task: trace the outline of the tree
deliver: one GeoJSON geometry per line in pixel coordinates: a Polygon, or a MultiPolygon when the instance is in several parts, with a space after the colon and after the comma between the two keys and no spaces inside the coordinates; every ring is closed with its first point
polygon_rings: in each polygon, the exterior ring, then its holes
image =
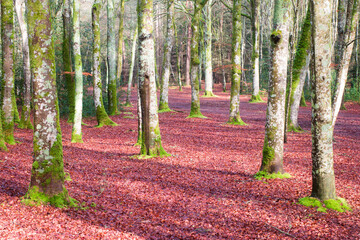
{"type": "Polygon", "coordinates": [[[313,74],[312,83],[312,157],[313,164],[312,171],[312,191],[311,196],[320,200],[337,199],[335,185],[335,178],[333,164],[333,133],[332,120],[331,97],[331,66],[332,46],[331,35],[332,5],[331,0],[311,0],[312,18],[312,70],[313,74]]]}
{"type": "Polygon", "coordinates": [[[168,155],[162,146],[159,126],[156,90],[155,73],[155,56],[153,34],[153,4],[152,0],[138,0],[138,31],[139,39],[138,37],[139,45],[139,89],[141,101],[142,126],[141,127],[142,132],[141,153],[144,157],[162,156],[166,156],[168,155]]]}
{"type": "Polygon", "coordinates": [[[133,75],[135,63],[135,59],[137,50],[136,48],[137,44],[138,32],[138,26],[136,25],[133,36],[132,50],[131,53],[131,60],[129,73],[129,77],[128,81],[127,90],[126,101],[125,106],[131,107],[132,106],[130,100],[131,91],[131,87],[133,79],[133,75]]]}
{"type": "Polygon", "coordinates": [[[199,67],[200,63],[199,52],[199,33],[201,12],[207,1],[208,0],[194,0],[194,10],[192,19],[191,24],[191,30],[192,34],[191,39],[191,67],[190,71],[191,77],[191,109],[190,113],[189,118],[204,118],[204,117],[200,110],[199,87],[199,67]]]}
{"type": "MultiPolygon", "coordinates": [[[[185,79],[185,86],[187,86],[191,85],[190,73],[191,63],[191,47],[192,31],[192,27],[191,21],[189,21],[187,29],[187,39],[186,50],[186,54],[185,79]]],[[[192,2],[189,0],[186,1],[186,6],[187,8],[191,8],[192,6],[192,2]]]]}
{"type": "Polygon", "coordinates": [[[124,29],[124,6],[125,0],[121,0],[120,3],[120,10],[119,29],[119,35],[118,46],[117,65],[117,79],[120,84],[122,71],[123,65],[123,54],[124,50],[123,47],[124,43],[124,39],[123,35],[124,29]]]}
{"type": "Polygon", "coordinates": [[[205,76],[205,91],[204,96],[208,97],[212,97],[214,96],[213,91],[213,78],[212,57],[212,6],[212,0],[208,0],[208,2],[205,7],[205,24],[204,39],[205,61],[205,70],[204,68],[205,76]]]}
{"type": "Polygon", "coordinates": [[[114,115],[119,114],[117,106],[118,101],[117,96],[116,72],[116,55],[115,32],[115,25],[114,4],[114,0],[107,0],[107,52],[108,70],[109,68],[108,75],[109,78],[108,91],[109,115],[114,115]]]}
{"type": "Polygon", "coordinates": [[[262,162],[260,172],[265,172],[266,174],[283,173],[283,158],[284,136],[285,104],[285,99],[287,72],[287,66],[289,55],[289,42],[290,28],[292,20],[291,11],[291,2],[287,0],[275,0],[274,20],[273,31],[271,34],[272,52],[272,69],[271,76],[269,80],[268,98],[267,107],[264,144],[262,162]]]}
{"type": "Polygon", "coordinates": [[[82,63],[80,47],[81,46],[80,39],[80,19],[79,0],[73,0],[73,46],[75,70],[75,103],[74,120],[71,139],[71,142],[76,143],[83,143],[82,136],[82,132],[81,128],[82,122],[83,94],[83,84],[82,67],[82,63]]]}
{"type": "Polygon", "coordinates": [[[75,101],[75,83],[73,75],[71,74],[73,70],[72,66],[71,51],[71,11],[70,0],[63,0],[63,11],[62,15],[63,21],[63,41],[62,45],[63,49],[62,50],[64,78],[66,84],[68,99],[69,110],[68,123],[74,123],[75,101]]]}
{"type": "Polygon", "coordinates": [[[230,108],[230,113],[229,117],[228,124],[239,125],[246,125],[242,120],[240,116],[239,105],[240,107],[240,91],[241,69],[241,39],[242,35],[241,6],[241,0],[234,0],[232,10],[231,8],[232,14],[233,23],[232,46],[232,74],[231,85],[230,108]]]}
{"type": "Polygon", "coordinates": [[[2,111],[3,131],[5,140],[8,144],[15,145],[16,143],[14,137],[14,121],[15,111],[16,105],[14,95],[15,95],[14,84],[14,78],[13,55],[13,14],[14,6],[12,0],[1,0],[1,21],[2,29],[1,27],[2,43],[2,81],[3,85],[2,94],[2,111]]]}
{"type": "Polygon", "coordinates": [[[23,203],[31,205],[49,203],[57,207],[62,207],[68,205],[75,205],[74,201],[70,198],[64,184],[63,153],[61,132],[60,128],[56,88],[56,81],[54,44],[52,38],[52,32],[49,1],[43,0],[29,0],[27,3],[27,20],[29,28],[29,38],[31,65],[34,87],[34,127],[35,125],[33,143],[34,147],[30,186],[24,198],[23,203]]]}
{"type": "Polygon", "coordinates": [[[24,129],[33,129],[33,126],[31,122],[30,117],[31,105],[30,107],[31,99],[31,79],[30,62],[29,53],[28,34],[27,25],[24,19],[25,13],[25,1],[15,1],[16,6],[15,7],[20,28],[21,32],[22,42],[23,60],[24,78],[24,103],[23,103],[21,119],[18,127],[24,129]]]}
{"type": "Polygon", "coordinates": [[[167,3],[167,13],[166,34],[164,46],[163,70],[162,72],[161,81],[160,99],[159,106],[159,112],[167,112],[171,111],[171,110],[168,105],[168,101],[169,83],[171,68],[171,53],[173,45],[174,31],[173,26],[174,4],[174,0],[168,0],[167,3]]]}
{"type": "Polygon", "coordinates": [[[292,81],[290,93],[290,109],[288,131],[302,131],[302,129],[298,123],[298,114],[306,76],[309,66],[309,54],[311,42],[311,30],[310,9],[309,7],[306,18],[303,25],[300,38],[297,47],[292,69],[292,81]]]}
{"type": "Polygon", "coordinates": [[[332,125],[334,127],[341,105],[343,98],[349,67],[351,57],[354,44],[353,38],[355,40],[356,28],[357,23],[358,25],[359,13],[359,7],[358,0],[349,0],[347,6],[345,29],[344,33],[340,34],[339,38],[342,38],[339,40],[340,48],[340,57],[339,68],[337,73],[336,88],[334,99],[332,107],[333,114],[332,125]]]}
{"type": "Polygon", "coordinates": [[[101,127],[105,125],[116,126],[117,124],[111,120],[105,110],[103,102],[102,93],[101,72],[100,63],[101,59],[100,46],[101,45],[100,38],[100,23],[99,18],[101,6],[101,0],[96,0],[93,5],[92,10],[92,24],[94,37],[93,40],[93,95],[97,121],[98,123],[97,127],[101,127]]]}
{"type": "Polygon", "coordinates": [[[260,0],[252,0],[250,1],[251,7],[251,11],[252,39],[253,46],[252,57],[252,67],[253,73],[252,71],[253,79],[253,90],[250,102],[254,103],[257,102],[263,102],[263,101],[260,96],[259,91],[260,91],[259,87],[260,75],[260,64],[259,60],[260,52],[260,0]]]}

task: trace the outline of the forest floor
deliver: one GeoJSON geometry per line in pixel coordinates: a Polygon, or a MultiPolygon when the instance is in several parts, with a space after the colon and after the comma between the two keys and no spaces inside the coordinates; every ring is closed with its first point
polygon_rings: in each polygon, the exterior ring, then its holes
{"type": "Polygon", "coordinates": [[[311,195],[311,107],[301,107],[299,121],[305,133],[288,133],[288,142],[285,146],[284,159],[285,170],[293,176],[289,179],[257,180],[252,176],[260,169],[264,134],[266,103],[250,104],[248,95],[241,96],[241,115],[247,126],[226,125],[229,109],[229,92],[221,93],[221,87],[216,85],[215,98],[201,98],[201,110],[207,119],[187,119],[190,107],[190,87],[181,92],[174,88],[170,90],[169,105],[175,112],[159,114],[163,147],[172,157],[145,159],[131,158],[139,153],[139,147],[133,146],[137,138],[136,107],[124,108],[124,112],[112,118],[120,126],[95,128],[96,122],[95,117],[83,119],[88,125],[83,127],[83,144],[70,144],[71,126],[63,118],[61,122],[63,136],[65,171],[70,174],[72,181],[67,181],[66,186],[71,196],[79,201],[86,209],[59,209],[49,206],[26,206],[21,203],[21,198],[26,192],[29,184],[32,161],[32,131],[17,129],[15,135],[20,144],[9,146],[9,152],[0,152],[0,239],[293,239],[360,239],[360,106],[355,103],[346,103],[347,110],[340,113],[335,131],[334,154],[337,196],[345,197],[354,210],[343,214],[329,209],[327,213],[318,212],[315,208],[305,207],[297,203],[299,199],[311,195]]]}

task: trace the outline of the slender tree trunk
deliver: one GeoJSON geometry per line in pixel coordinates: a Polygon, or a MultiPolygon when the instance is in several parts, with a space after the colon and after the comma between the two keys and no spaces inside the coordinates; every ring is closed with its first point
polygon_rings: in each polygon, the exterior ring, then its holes
{"type": "Polygon", "coordinates": [[[119,114],[117,106],[118,101],[117,96],[116,72],[116,50],[115,29],[115,25],[114,4],[114,0],[107,0],[107,48],[108,74],[109,79],[108,90],[108,97],[109,111],[109,115],[115,115],[119,114]]]}
{"type": "Polygon", "coordinates": [[[208,0],[208,2],[205,8],[206,12],[205,17],[204,45],[205,55],[205,91],[204,96],[210,97],[215,96],[213,93],[213,79],[212,58],[212,4],[213,0],[208,0]]]}
{"type": "Polygon", "coordinates": [[[82,64],[80,36],[80,17],[79,0],[73,0],[73,48],[75,68],[75,103],[74,120],[71,139],[71,143],[82,143],[82,132],[81,128],[82,120],[83,96],[83,83],[82,68],[82,64]]]}
{"type": "Polygon", "coordinates": [[[153,35],[153,4],[152,0],[138,0],[138,11],[139,53],[139,89],[141,100],[142,128],[142,137],[141,150],[140,154],[144,156],[168,156],[162,146],[159,126],[156,90],[155,73],[155,53],[153,35]]]}
{"type": "Polygon", "coordinates": [[[168,101],[169,83],[171,68],[171,53],[173,45],[174,30],[173,27],[174,4],[174,0],[168,0],[167,3],[167,21],[166,28],[167,26],[166,37],[164,47],[163,67],[161,81],[160,99],[159,106],[159,112],[167,112],[171,111],[171,110],[168,105],[168,101]]]}
{"type": "Polygon", "coordinates": [[[2,26],[1,30],[2,40],[2,67],[3,73],[2,75],[3,89],[2,98],[3,96],[2,108],[2,112],[3,130],[6,142],[11,145],[15,145],[16,143],[14,137],[14,114],[15,108],[13,95],[15,94],[14,83],[13,53],[14,44],[12,40],[14,35],[13,30],[13,12],[14,6],[12,0],[1,0],[1,20],[2,26]]]}
{"type": "Polygon", "coordinates": [[[226,78],[225,71],[223,65],[224,65],[223,60],[223,26],[224,18],[223,20],[224,12],[224,6],[222,3],[221,7],[220,18],[219,35],[220,33],[219,39],[220,37],[219,50],[219,58],[221,69],[222,74],[222,78],[223,92],[226,92],[226,78]]]}
{"type": "Polygon", "coordinates": [[[62,44],[63,48],[62,52],[63,62],[64,79],[66,84],[68,99],[69,110],[68,123],[74,123],[75,101],[75,83],[74,78],[72,74],[73,68],[72,69],[71,46],[71,11],[70,0],[63,0],[63,42],[62,44]]]}
{"type": "Polygon", "coordinates": [[[250,102],[254,103],[259,102],[263,102],[263,101],[260,96],[260,90],[259,86],[260,78],[260,61],[259,63],[260,57],[259,59],[260,53],[260,0],[251,0],[252,19],[251,24],[252,22],[252,38],[253,42],[252,63],[252,67],[253,73],[252,71],[253,79],[253,92],[251,97],[250,102]]]}
{"type": "MultiPolygon", "coordinates": [[[[186,58],[185,77],[185,86],[189,86],[191,81],[190,75],[191,59],[191,48],[192,30],[192,24],[190,21],[187,28],[187,41],[186,54],[186,58]]],[[[189,9],[191,5],[191,1],[189,0],[187,0],[186,5],[188,9],[189,9]]]]}
{"type": "Polygon", "coordinates": [[[289,55],[289,44],[290,26],[292,26],[291,6],[291,2],[286,0],[275,0],[274,24],[273,31],[271,35],[272,49],[272,68],[271,77],[269,80],[269,88],[266,119],[264,144],[262,162],[260,170],[268,174],[277,173],[283,173],[283,159],[284,137],[285,100],[286,90],[287,66],[289,55]]]}
{"type": "MultiPolygon", "coordinates": [[[[135,145],[142,145],[142,136],[143,138],[142,129],[142,124],[143,126],[142,119],[142,114],[141,99],[139,85],[138,83],[136,88],[137,92],[137,106],[138,124],[138,137],[137,141],[135,145]]],[[[137,30],[136,31],[137,33],[137,30]]]]}
{"type": "Polygon", "coordinates": [[[335,185],[335,180],[333,164],[333,129],[331,124],[332,120],[331,99],[331,71],[329,66],[331,65],[332,46],[331,37],[332,31],[331,27],[332,11],[332,7],[331,0],[311,0],[312,18],[312,59],[313,57],[312,71],[314,75],[312,79],[312,159],[313,163],[312,174],[312,192],[311,196],[323,200],[332,199],[336,198],[335,185]]]}
{"type": "Polygon", "coordinates": [[[34,150],[30,185],[28,191],[25,196],[23,202],[30,205],[39,204],[45,204],[49,203],[56,207],[63,207],[67,205],[74,205],[73,200],[69,198],[68,193],[64,185],[63,153],[61,132],[60,128],[57,97],[56,91],[55,56],[54,46],[52,38],[53,32],[52,32],[49,2],[45,0],[40,0],[36,1],[30,0],[27,3],[27,20],[29,28],[29,40],[31,64],[31,68],[34,86],[34,126],[37,126],[34,130],[33,146],[34,150]]]}
{"type": "Polygon", "coordinates": [[[192,34],[191,41],[191,80],[191,108],[190,115],[187,117],[191,118],[195,117],[200,118],[204,117],[200,110],[199,87],[199,66],[201,62],[199,55],[199,49],[200,19],[203,7],[206,3],[206,0],[202,2],[199,0],[194,0],[194,12],[191,24],[191,30],[192,34]]]}
{"type": "Polygon", "coordinates": [[[245,125],[240,116],[240,112],[239,108],[240,104],[240,94],[241,72],[241,54],[242,24],[241,17],[242,19],[241,12],[241,0],[233,0],[232,17],[233,21],[232,46],[232,74],[231,85],[230,108],[230,114],[228,124],[241,125],[245,125]]]}
{"type": "Polygon", "coordinates": [[[336,84],[336,90],[332,107],[333,115],[332,122],[332,126],[334,127],[341,105],[343,101],[344,92],[348,74],[349,66],[354,44],[353,39],[355,38],[356,30],[356,24],[358,24],[359,14],[359,9],[357,0],[349,0],[346,21],[345,32],[343,38],[343,43],[340,60],[339,67],[336,84]]]}
{"type": "Polygon", "coordinates": [[[31,79],[30,64],[29,51],[28,36],[27,25],[24,19],[25,13],[25,1],[16,1],[15,4],[16,4],[15,8],[17,13],[17,16],[21,32],[22,42],[23,59],[24,79],[24,101],[22,109],[22,113],[19,128],[26,129],[34,129],[30,119],[31,104],[31,79]]]}
{"type": "Polygon", "coordinates": [[[288,130],[291,131],[302,131],[302,130],[298,123],[298,113],[306,75],[306,73],[309,67],[309,54],[311,42],[311,13],[309,8],[303,25],[295,56],[293,63],[292,72],[292,83],[290,93],[290,106],[289,117],[288,130]]]}
{"type": "Polygon", "coordinates": [[[125,0],[121,0],[120,3],[120,10],[119,29],[119,38],[118,45],[117,64],[117,80],[119,83],[120,86],[121,84],[121,77],[123,65],[123,56],[124,48],[123,50],[124,42],[123,36],[124,28],[123,24],[124,20],[124,6],[125,0]]]}
{"type": "Polygon", "coordinates": [[[129,73],[129,77],[128,81],[127,90],[126,101],[125,106],[130,107],[132,106],[130,100],[131,92],[131,88],[133,80],[133,75],[135,63],[135,59],[137,50],[136,48],[137,44],[138,32],[138,27],[136,24],[136,27],[134,31],[132,47],[131,58],[130,68],[129,73]]]}
{"type": "Polygon", "coordinates": [[[92,18],[93,36],[94,34],[93,41],[93,95],[96,114],[97,121],[98,123],[97,127],[101,127],[107,125],[116,126],[117,124],[112,121],[108,116],[106,112],[104,107],[102,93],[101,70],[100,62],[101,60],[101,49],[100,44],[101,46],[100,35],[100,22],[99,18],[101,7],[101,0],[96,0],[93,5],[92,10],[92,18]]]}
{"type": "Polygon", "coordinates": [[[179,43],[178,39],[177,30],[175,22],[175,13],[173,16],[172,24],[173,22],[174,33],[175,39],[176,51],[177,63],[176,61],[177,76],[179,88],[179,91],[182,91],[181,71],[181,43],[179,43]]]}

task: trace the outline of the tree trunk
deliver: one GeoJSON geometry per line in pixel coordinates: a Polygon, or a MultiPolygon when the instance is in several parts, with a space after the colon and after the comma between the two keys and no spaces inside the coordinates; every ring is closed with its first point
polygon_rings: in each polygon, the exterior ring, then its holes
{"type": "MultiPolygon", "coordinates": [[[[188,24],[187,31],[187,41],[186,54],[186,58],[185,77],[185,86],[189,86],[191,81],[190,75],[191,59],[191,48],[192,30],[192,25],[191,20],[188,24]]],[[[187,8],[189,9],[191,6],[191,1],[187,0],[186,5],[187,8]]]]}
{"type": "Polygon", "coordinates": [[[73,123],[74,122],[75,102],[75,83],[74,78],[72,74],[73,68],[72,69],[71,46],[71,11],[70,0],[63,0],[63,28],[63,42],[62,44],[63,48],[62,52],[63,62],[64,80],[65,80],[68,98],[69,111],[68,122],[73,123]]]}
{"type": "Polygon", "coordinates": [[[6,142],[11,145],[15,145],[16,143],[14,137],[14,116],[16,104],[14,106],[14,96],[15,92],[14,85],[14,78],[13,55],[13,49],[14,45],[12,40],[14,35],[13,30],[13,12],[14,6],[12,0],[1,0],[1,19],[2,51],[2,71],[3,69],[2,78],[3,87],[2,92],[2,111],[3,131],[6,142]]]}
{"type": "Polygon", "coordinates": [[[135,59],[137,50],[136,48],[137,44],[138,32],[138,27],[136,24],[136,27],[134,31],[132,47],[131,58],[130,68],[129,73],[129,77],[128,81],[127,90],[126,101],[125,106],[131,107],[132,106],[130,101],[131,91],[131,87],[133,79],[133,75],[135,63],[135,59]]]}
{"type": "Polygon", "coordinates": [[[109,79],[108,90],[108,99],[109,115],[115,115],[119,114],[117,106],[118,101],[117,99],[117,95],[116,72],[116,50],[115,29],[115,25],[114,4],[114,0],[107,0],[107,52],[108,70],[109,68],[108,75],[109,79]]]}
{"type": "Polygon", "coordinates": [[[252,67],[253,73],[252,71],[253,79],[253,92],[251,97],[250,102],[254,103],[259,102],[263,102],[263,101],[260,96],[260,90],[259,86],[260,76],[260,64],[259,60],[260,52],[260,0],[251,0],[252,20],[251,18],[252,30],[253,49],[252,54],[252,67]]]}
{"type": "Polygon", "coordinates": [[[63,207],[67,205],[74,205],[73,201],[69,198],[68,193],[64,185],[63,152],[56,89],[55,60],[54,58],[55,54],[52,36],[49,2],[45,0],[33,1],[28,0],[27,3],[27,20],[29,28],[29,40],[31,64],[31,68],[34,86],[34,126],[37,126],[34,130],[33,146],[34,150],[30,185],[28,191],[25,196],[23,202],[30,205],[39,204],[45,204],[49,203],[56,207],[63,207]]]}
{"type": "Polygon", "coordinates": [[[303,25],[301,35],[297,47],[292,69],[292,83],[290,93],[290,109],[289,116],[288,131],[302,131],[302,130],[298,123],[298,113],[300,105],[301,95],[302,97],[303,88],[306,76],[309,66],[309,54],[311,42],[311,30],[310,9],[308,9],[307,15],[303,25]]]}
{"type": "Polygon", "coordinates": [[[174,0],[168,0],[167,3],[167,21],[166,28],[167,26],[164,48],[163,67],[161,81],[160,99],[159,106],[159,112],[167,112],[171,111],[171,110],[168,105],[168,101],[169,83],[171,68],[171,53],[173,45],[174,30],[173,27],[174,4],[174,0]]]}
{"type": "Polygon", "coordinates": [[[283,158],[284,136],[285,104],[287,69],[289,54],[289,39],[291,23],[293,19],[291,15],[292,10],[290,1],[284,0],[275,0],[274,24],[273,31],[271,35],[272,50],[272,68],[271,77],[269,80],[269,88],[266,119],[264,144],[262,162],[260,170],[268,174],[277,173],[283,173],[283,158]]]}
{"type": "Polygon", "coordinates": [[[30,62],[29,53],[28,34],[27,25],[24,19],[25,13],[25,1],[15,1],[16,6],[15,7],[20,28],[21,32],[22,42],[23,60],[24,82],[24,103],[23,103],[21,119],[19,124],[19,128],[24,129],[34,129],[30,119],[31,103],[31,81],[30,62]]]}
{"type": "Polygon", "coordinates": [[[343,37],[341,49],[341,53],[340,57],[339,68],[337,75],[336,90],[332,107],[333,116],[332,121],[332,126],[334,127],[341,105],[343,101],[344,92],[349,68],[350,61],[354,44],[353,38],[355,39],[356,30],[356,26],[358,23],[359,9],[358,5],[357,0],[349,0],[346,21],[345,32],[342,37],[343,37]]]}
{"type": "Polygon", "coordinates": [[[240,107],[240,94],[241,72],[241,49],[242,51],[241,45],[242,39],[241,41],[242,36],[241,5],[241,0],[233,0],[232,17],[233,21],[232,46],[232,74],[231,85],[230,108],[230,114],[228,124],[241,125],[245,125],[240,116],[239,105],[240,107]]]}
{"type": "Polygon", "coordinates": [[[75,103],[74,120],[71,139],[71,143],[82,143],[82,132],[81,128],[82,120],[83,96],[83,84],[82,67],[80,35],[80,17],[79,0],[73,0],[73,48],[75,68],[75,103]]]}
{"type": "Polygon", "coordinates": [[[208,97],[212,97],[216,95],[213,94],[213,80],[212,59],[212,4],[213,0],[208,0],[208,2],[205,8],[206,12],[205,17],[205,24],[204,39],[205,61],[205,91],[204,96],[208,97]]]}
{"type": "Polygon", "coordinates": [[[140,154],[146,157],[151,156],[151,157],[158,156],[166,156],[168,155],[163,148],[161,144],[161,139],[159,126],[156,90],[155,75],[155,53],[153,35],[153,4],[152,0],[138,0],[138,22],[139,44],[139,88],[141,100],[142,128],[142,137],[141,150],[140,154]]]}
{"type": "Polygon", "coordinates": [[[100,35],[100,23],[99,18],[101,6],[101,0],[96,0],[93,5],[92,10],[92,16],[93,38],[93,95],[97,121],[98,123],[97,127],[101,127],[107,125],[116,126],[117,124],[112,121],[108,116],[106,112],[104,107],[102,93],[101,70],[100,62],[101,60],[101,49],[100,44],[101,46],[100,35]]]}
{"type": "Polygon", "coordinates": [[[190,114],[187,118],[204,118],[200,110],[199,87],[199,66],[201,62],[199,54],[199,49],[200,19],[203,7],[206,3],[206,0],[202,2],[199,0],[194,0],[194,11],[192,20],[191,25],[191,30],[192,34],[191,39],[191,70],[190,68],[191,76],[191,109],[190,114]]]}
{"type": "Polygon", "coordinates": [[[219,47],[219,60],[221,68],[222,76],[223,93],[224,92],[226,92],[226,78],[225,71],[223,65],[224,65],[223,62],[223,25],[224,19],[223,21],[224,11],[224,6],[222,3],[221,7],[219,32],[220,36],[219,35],[220,40],[219,47]]]}
{"type": "Polygon", "coordinates": [[[118,45],[117,64],[117,80],[120,86],[121,84],[121,77],[123,65],[123,56],[124,48],[123,50],[124,42],[123,36],[124,28],[123,24],[124,18],[124,6],[125,0],[121,0],[120,3],[120,10],[119,29],[119,36],[118,45]]]}
{"type": "Polygon", "coordinates": [[[314,77],[312,80],[312,157],[313,164],[312,171],[312,192],[311,196],[323,200],[332,199],[336,198],[335,187],[335,179],[333,165],[333,129],[331,124],[332,120],[331,99],[331,71],[330,67],[331,63],[332,43],[331,38],[332,28],[331,30],[332,8],[331,0],[311,0],[312,18],[312,70],[314,77]]]}

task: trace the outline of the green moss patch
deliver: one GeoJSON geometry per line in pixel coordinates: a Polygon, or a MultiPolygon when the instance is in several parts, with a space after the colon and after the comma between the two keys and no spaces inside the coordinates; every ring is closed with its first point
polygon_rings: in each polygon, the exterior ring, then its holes
{"type": "Polygon", "coordinates": [[[351,211],[351,207],[347,204],[346,200],[342,198],[324,200],[322,203],[319,199],[312,197],[307,197],[299,199],[299,204],[303,205],[307,207],[317,207],[317,211],[322,212],[327,212],[327,209],[331,209],[336,211],[341,212],[351,211]]]}
{"type": "Polygon", "coordinates": [[[254,177],[258,180],[267,179],[282,179],[291,178],[292,176],[288,173],[270,173],[263,171],[258,171],[260,172],[256,173],[254,177]]]}
{"type": "Polygon", "coordinates": [[[191,114],[187,117],[185,118],[208,118],[206,117],[201,113],[196,113],[198,114],[191,114]]]}
{"type": "Polygon", "coordinates": [[[240,119],[234,118],[232,119],[227,122],[226,123],[226,124],[233,125],[247,126],[248,125],[244,122],[243,122],[241,118],[240,119]]]}
{"type": "Polygon", "coordinates": [[[249,103],[261,103],[266,102],[261,98],[260,94],[256,95],[252,95],[249,101],[249,103]]]}

